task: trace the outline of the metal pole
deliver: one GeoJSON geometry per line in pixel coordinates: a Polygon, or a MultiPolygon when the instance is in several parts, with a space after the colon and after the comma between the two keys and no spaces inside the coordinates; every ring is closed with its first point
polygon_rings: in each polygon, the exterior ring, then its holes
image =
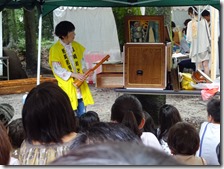
{"type": "Polygon", "coordinates": [[[40,83],[40,74],[41,60],[41,46],[42,32],[42,14],[40,14],[39,19],[39,26],[38,41],[38,58],[37,73],[37,85],[41,84],[40,83]]]}

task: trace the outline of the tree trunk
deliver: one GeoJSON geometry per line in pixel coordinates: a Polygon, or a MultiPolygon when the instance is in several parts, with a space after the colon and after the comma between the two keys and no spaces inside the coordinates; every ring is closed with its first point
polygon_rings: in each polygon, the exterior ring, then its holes
{"type": "Polygon", "coordinates": [[[28,72],[35,73],[37,72],[37,47],[36,38],[37,40],[36,33],[36,20],[35,13],[34,9],[31,11],[24,10],[24,24],[25,28],[26,52],[25,56],[26,58],[26,68],[28,72]]]}
{"type": "Polygon", "coordinates": [[[7,46],[9,48],[11,48],[16,47],[18,36],[17,31],[18,33],[17,29],[17,25],[16,22],[15,13],[14,9],[8,10],[9,13],[9,18],[11,18],[7,21],[9,21],[8,25],[9,23],[9,42],[7,46]]]}
{"type": "Polygon", "coordinates": [[[9,39],[10,35],[9,34],[10,32],[9,19],[10,21],[9,17],[10,19],[9,14],[9,10],[3,10],[2,15],[3,13],[2,20],[3,27],[3,31],[2,35],[4,35],[3,38],[3,46],[7,46],[9,43],[9,39]]]}
{"type": "Polygon", "coordinates": [[[142,95],[136,94],[135,96],[138,98],[142,105],[144,110],[151,115],[155,123],[155,125],[158,125],[158,115],[160,107],[166,103],[166,95],[142,95]]]}

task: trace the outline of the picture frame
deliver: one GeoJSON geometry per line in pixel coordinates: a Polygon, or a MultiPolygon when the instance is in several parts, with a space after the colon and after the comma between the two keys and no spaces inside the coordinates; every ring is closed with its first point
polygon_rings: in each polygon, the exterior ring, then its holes
{"type": "Polygon", "coordinates": [[[165,42],[171,42],[171,36],[169,32],[170,32],[169,29],[170,28],[166,25],[164,28],[164,38],[165,42]]]}
{"type": "Polygon", "coordinates": [[[126,16],[125,19],[125,42],[128,43],[164,43],[164,16],[160,15],[156,16],[126,16]]]}

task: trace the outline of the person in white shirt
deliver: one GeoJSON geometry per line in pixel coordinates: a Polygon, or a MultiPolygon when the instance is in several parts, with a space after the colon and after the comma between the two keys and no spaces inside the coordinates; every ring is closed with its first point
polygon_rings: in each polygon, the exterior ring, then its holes
{"type": "Polygon", "coordinates": [[[207,74],[209,77],[209,64],[210,56],[209,52],[210,48],[210,39],[211,39],[208,25],[207,21],[202,17],[199,18],[197,8],[195,7],[191,7],[188,9],[188,13],[192,18],[193,19],[189,22],[187,28],[188,26],[186,37],[187,42],[191,43],[190,47],[190,51],[189,56],[191,58],[191,62],[196,63],[198,67],[198,69],[204,70],[205,74],[207,74]]]}
{"type": "Polygon", "coordinates": [[[205,161],[206,159],[208,165],[220,165],[218,161],[216,150],[217,145],[220,143],[220,99],[218,99],[212,98],[207,104],[207,109],[208,121],[201,124],[200,133],[199,131],[200,139],[200,145],[199,149],[196,154],[198,156],[205,158],[205,161]]]}

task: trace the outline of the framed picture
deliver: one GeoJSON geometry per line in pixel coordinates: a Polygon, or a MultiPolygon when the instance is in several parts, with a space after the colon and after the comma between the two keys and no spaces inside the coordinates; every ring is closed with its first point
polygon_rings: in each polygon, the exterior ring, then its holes
{"type": "Polygon", "coordinates": [[[159,43],[164,42],[164,17],[162,16],[126,16],[125,19],[125,39],[126,43],[130,42],[139,43],[159,43]]]}

